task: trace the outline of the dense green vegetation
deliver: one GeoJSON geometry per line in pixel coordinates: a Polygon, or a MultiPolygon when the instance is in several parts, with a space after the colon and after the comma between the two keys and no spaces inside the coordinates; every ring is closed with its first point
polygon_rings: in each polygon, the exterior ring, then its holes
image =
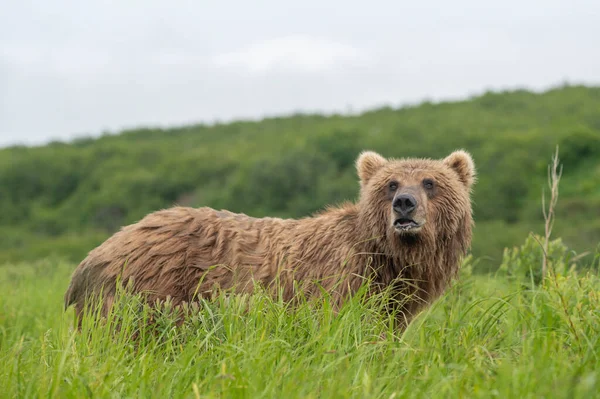
{"type": "Polygon", "coordinates": [[[16,147],[0,150],[0,392],[7,397],[249,397],[384,397],[557,397],[583,398],[600,397],[600,162],[600,88],[566,86],[538,94],[522,91],[488,94],[462,102],[379,109],[356,116],[299,115],[260,121],[156,130],[144,129],[34,148],[16,147]],[[251,297],[231,296],[197,304],[183,326],[177,326],[167,308],[160,309],[153,324],[146,323],[150,310],[139,311],[134,298],[122,298],[105,324],[95,324],[92,317],[85,318],[81,332],[73,331],[73,310],[62,311],[62,298],[77,260],[123,224],[136,221],[150,211],[175,204],[224,208],[254,215],[303,216],[334,202],[356,198],[358,186],[353,163],[360,150],[373,149],[387,156],[443,157],[458,147],[473,153],[480,177],[475,187],[475,233],[473,254],[464,261],[458,282],[440,299],[413,321],[406,331],[397,331],[382,309],[386,296],[371,298],[356,295],[335,315],[327,299],[292,306],[259,293],[251,297]],[[563,237],[550,242],[527,233],[544,231],[541,196],[546,184],[547,166],[557,144],[564,169],[553,237],[563,237]]]}
{"type": "Polygon", "coordinates": [[[600,285],[598,257],[579,271],[569,270],[573,262],[571,251],[558,240],[549,245],[549,272],[544,280],[538,277],[543,254],[536,240],[530,237],[521,247],[506,252],[497,277],[472,274],[471,260],[465,262],[459,282],[440,300],[416,319],[404,334],[394,331],[381,309],[384,297],[365,300],[357,295],[336,316],[326,301],[289,307],[260,293],[250,298],[234,297],[200,304],[183,327],[175,328],[173,316],[165,309],[151,326],[144,321],[148,311],[136,313],[132,298],[123,298],[106,324],[93,327],[91,318],[86,318],[81,333],[73,333],[73,310],[62,313],[62,297],[74,265],[44,261],[0,267],[0,385],[3,397],[83,398],[88,397],[201,398],[318,398],[490,397],[511,398],[549,397],[556,398],[583,398],[600,397],[600,285]]]}
{"type": "Polygon", "coordinates": [[[542,217],[540,201],[546,182],[546,166],[557,144],[564,170],[556,234],[577,251],[594,250],[600,238],[600,88],[563,86],[540,94],[524,91],[485,94],[467,101],[435,104],[429,103],[397,109],[382,108],[354,116],[296,115],[253,122],[239,122],[209,126],[198,125],[167,129],[141,129],[94,139],[84,139],[32,148],[14,147],[0,150],[0,262],[30,260],[57,255],[74,262],[123,224],[134,222],[149,212],[175,204],[224,208],[253,215],[304,216],[329,204],[356,198],[358,189],[353,163],[360,150],[373,149],[387,156],[408,156],[443,157],[456,148],[464,148],[473,153],[480,178],[474,189],[476,227],[473,250],[483,271],[498,264],[504,247],[518,244],[531,230],[541,233],[542,217]]]}

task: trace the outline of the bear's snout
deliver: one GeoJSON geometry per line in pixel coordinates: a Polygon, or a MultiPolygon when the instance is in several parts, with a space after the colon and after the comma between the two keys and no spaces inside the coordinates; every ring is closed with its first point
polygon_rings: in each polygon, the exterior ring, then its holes
{"type": "Polygon", "coordinates": [[[413,195],[409,194],[401,194],[397,195],[393,202],[393,209],[402,217],[409,217],[413,213],[416,208],[418,204],[417,199],[413,195]]]}
{"type": "Polygon", "coordinates": [[[419,232],[421,228],[425,223],[425,216],[423,213],[423,204],[417,199],[418,195],[410,190],[406,190],[398,193],[394,196],[392,203],[392,227],[399,233],[407,233],[405,232],[415,233],[419,232]]]}

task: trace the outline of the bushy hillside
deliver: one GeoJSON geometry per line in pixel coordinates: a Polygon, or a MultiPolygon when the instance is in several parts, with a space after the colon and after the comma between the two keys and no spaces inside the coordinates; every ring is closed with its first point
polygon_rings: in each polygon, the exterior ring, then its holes
{"type": "Polygon", "coordinates": [[[169,129],[143,129],[33,148],[15,147],[0,150],[0,261],[31,259],[57,254],[76,261],[121,225],[136,221],[148,212],[175,204],[224,208],[257,216],[268,215],[296,217],[306,215],[328,204],[356,198],[358,188],[353,163],[360,150],[372,149],[393,157],[443,157],[455,148],[465,148],[474,155],[479,174],[474,196],[476,223],[474,254],[498,262],[503,247],[520,243],[529,230],[540,231],[542,225],[541,196],[546,183],[546,168],[557,144],[564,169],[555,233],[578,251],[593,249],[600,239],[600,87],[565,86],[539,94],[523,91],[485,94],[467,101],[435,104],[429,103],[397,109],[382,108],[354,116],[297,115],[254,122],[239,122],[209,126],[196,125],[169,129]]]}

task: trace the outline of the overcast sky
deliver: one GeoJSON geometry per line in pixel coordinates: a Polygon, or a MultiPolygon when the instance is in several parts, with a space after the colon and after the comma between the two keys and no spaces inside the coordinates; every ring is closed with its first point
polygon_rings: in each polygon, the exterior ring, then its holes
{"type": "Polygon", "coordinates": [[[300,1],[266,0],[240,1],[179,1],[132,0],[38,1],[0,0],[0,146],[15,143],[36,143],[139,126],[163,126],[283,114],[295,111],[334,111],[359,110],[387,104],[395,106],[427,99],[457,99],[491,89],[523,87],[540,90],[564,82],[600,84],[600,0],[506,0],[493,3],[479,0],[431,1],[300,1]]]}

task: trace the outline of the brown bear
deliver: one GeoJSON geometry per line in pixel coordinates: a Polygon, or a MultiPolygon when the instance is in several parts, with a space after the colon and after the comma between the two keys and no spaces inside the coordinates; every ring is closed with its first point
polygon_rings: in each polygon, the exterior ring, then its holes
{"type": "Polygon", "coordinates": [[[104,314],[112,306],[118,282],[128,284],[133,293],[144,293],[151,302],[169,297],[175,305],[211,295],[215,287],[241,293],[250,293],[257,283],[265,287],[276,287],[285,300],[292,300],[299,289],[309,298],[323,291],[330,293],[334,304],[339,306],[368,280],[371,287],[385,288],[393,284],[393,291],[406,299],[400,309],[405,324],[420,310],[443,292],[457,272],[461,258],[470,246],[473,222],[470,194],[476,176],[473,160],[467,152],[459,150],[440,160],[424,159],[387,159],[371,151],[362,152],[356,162],[360,185],[360,195],[357,202],[329,208],[311,217],[299,219],[261,218],[207,208],[176,207],[151,213],[138,222],[123,228],[88,254],[75,270],[65,296],[65,307],[75,304],[77,317],[81,316],[86,300],[102,291],[104,314]]]}

